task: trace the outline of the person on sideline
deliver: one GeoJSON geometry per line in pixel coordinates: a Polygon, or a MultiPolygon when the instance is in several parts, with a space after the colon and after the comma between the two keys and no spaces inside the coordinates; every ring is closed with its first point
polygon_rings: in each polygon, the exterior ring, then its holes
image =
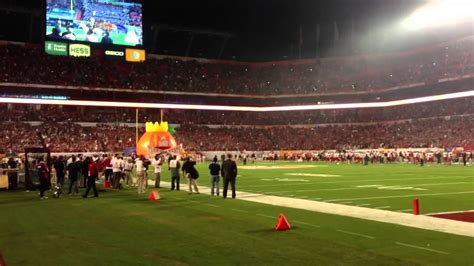
{"type": "Polygon", "coordinates": [[[223,194],[223,198],[227,198],[227,192],[229,183],[231,184],[232,194],[232,198],[236,198],[236,187],[237,167],[236,162],[232,160],[232,154],[228,154],[227,157],[228,157],[222,164],[221,170],[221,174],[223,177],[224,181],[223,194]]]}
{"type": "Polygon", "coordinates": [[[174,155],[172,159],[169,163],[169,167],[171,178],[171,182],[172,182],[171,186],[171,190],[174,190],[176,186],[176,190],[179,191],[180,189],[180,168],[181,166],[178,159],[176,155],[174,155]]]}
{"type": "Polygon", "coordinates": [[[38,175],[40,184],[40,199],[45,199],[49,198],[45,196],[44,193],[46,191],[49,189],[49,185],[50,171],[47,165],[43,159],[38,159],[42,161],[40,161],[37,166],[38,175]]]}
{"type": "Polygon", "coordinates": [[[88,166],[87,184],[87,188],[84,195],[83,194],[83,198],[87,198],[89,192],[92,188],[94,195],[94,197],[98,197],[98,193],[96,187],[96,180],[98,177],[99,172],[97,162],[100,159],[98,158],[97,157],[97,161],[92,160],[92,158],[88,157],[87,157],[85,161],[90,162],[88,166]]]}
{"type": "Polygon", "coordinates": [[[68,194],[71,194],[73,188],[75,194],[79,194],[78,185],[78,180],[81,169],[79,165],[76,161],[76,156],[73,155],[71,158],[71,163],[68,164],[67,167],[69,182],[69,189],[68,194]]]}
{"type": "Polygon", "coordinates": [[[124,166],[125,184],[128,187],[133,186],[134,184],[131,174],[134,164],[133,165],[133,161],[130,157],[125,163],[124,166]]]}
{"type": "Polygon", "coordinates": [[[111,160],[113,175],[113,188],[116,189],[120,189],[121,187],[122,171],[124,164],[124,162],[121,157],[120,157],[117,153],[114,158],[111,160]]]}
{"type": "Polygon", "coordinates": [[[61,194],[63,190],[65,177],[65,165],[63,156],[60,156],[59,158],[55,160],[53,165],[56,171],[57,183],[59,187],[59,193],[61,194]]]}
{"type": "Polygon", "coordinates": [[[189,191],[189,195],[193,193],[193,186],[196,194],[200,194],[199,190],[198,189],[196,180],[197,180],[199,176],[198,172],[195,168],[195,166],[196,162],[191,160],[190,157],[187,157],[182,167],[183,174],[188,178],[189,191]]]}
{"type": "Polygon", "coordinates": [[[220,186],[219,188],[220,174],[221,167],[217,162],[217,158],[216,156],[212,159],[214,160],[210,163],[208,169],[209,167],[211,178],[211,195],[214,195],[214,191],[217,196],[219,196],[220,186]]]}
{"type": "Polygon", "coordinates": [[[154,169],[155,184],[155,188],[160,188],[161,174],[161,166],[163,162],[162,158],[161,158],[157,153],[152,161],[152,165],[154,169]]]}
{"type": "Polygon", "coordinates": [[[145,191],[145,182],[147,182],[145,175],[145,170],[144,159],[142,155],[139,155],[141,156],[137,158],[135,164],[137,176],[137,181],[138,193],[144,193],[145,191]]]}

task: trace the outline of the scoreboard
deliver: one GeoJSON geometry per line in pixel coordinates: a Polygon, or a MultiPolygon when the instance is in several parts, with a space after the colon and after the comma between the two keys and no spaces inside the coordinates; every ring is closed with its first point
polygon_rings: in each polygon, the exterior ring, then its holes
{"type": "Polygon", "coordinates": [[[47,54],[59,56],[81,57],[102,56],[124,60],[130,62],[145,62],[146,55],[143,43],[143,33],[142,0],[45,0],[46,4],[44,12],[45,23],[44,48],[47,54]]]}

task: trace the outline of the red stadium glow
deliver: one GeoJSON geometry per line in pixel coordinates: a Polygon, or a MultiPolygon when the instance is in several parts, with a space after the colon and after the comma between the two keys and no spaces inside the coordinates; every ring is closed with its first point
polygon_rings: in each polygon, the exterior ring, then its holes
{"type": "Polygon", "coordinates": [[[396,106],[420,103],[459,98],[474,96],[474,90],[462,92],[438,95],[398,100],[382,102],[353,103],[335,104],[302,105],[292,106],[253,107],[247,106],[232,106],[210,105],[177,104],[155,103],[125,102],[103,101],[71,100],[36,99],[0,97],[0,103],[26,104],[49,105],[84,106],[107,107],[142,108],[167,109],[180,109],[203,110],[230,111],[268,112],[277,111],[292,111],[311,110],[334,109],[376,108],[396,106]]]}

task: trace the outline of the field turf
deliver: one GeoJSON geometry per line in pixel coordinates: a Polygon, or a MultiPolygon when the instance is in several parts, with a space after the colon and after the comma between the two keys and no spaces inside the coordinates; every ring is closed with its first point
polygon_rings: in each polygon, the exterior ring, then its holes
{"type": "MultiPolygon", "coordinates": [[[[138,195],[135,190],[102,191],[99,198],[84,199],[74,196],[39,201],[37,192],[0,192],[0,250],[8,265],[474,265],[474,238],[465,237],[389,224],[229,199],[225,200],[207,195],[187,195],[186,185],[182,185],[182,191],[170,191],[166,188],[161,189],[162,200],[149,202],[146,194],[138,195]],[[273,228],[279,213],[284,213],[293,226],[293,230],[277,232],[273,228]]],[[[419,196],[423,213],[465,210],[473,210],[473,167],[456,166],[370,165],[337,165],[280,162],[249,164],[249,168],[259,166],[267,169],[245,169],[240,165],[237,189],[266,194],[324,200],[351,205],[367,204],[374,208],[388,206],[394,211],[411,208],[412,195],[419,196]],[[324,174],[333,176],[313,176],[292,174],[324,174]]],[[[203,164],[198,167],[200,171],[199,185],[208,186],[207,166],[203,164]]],[[[162,179],[169,182],[169,173],[165,168],[162,179]]]]}

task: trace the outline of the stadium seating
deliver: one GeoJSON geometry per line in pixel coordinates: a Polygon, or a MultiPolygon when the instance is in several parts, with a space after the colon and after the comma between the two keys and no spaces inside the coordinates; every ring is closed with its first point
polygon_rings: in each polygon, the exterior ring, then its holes
{"type": "Polygon", "coordinates": [[[204,62],[169,58],[161,59],[151,59],[142,64],[130,64],[117,62],[111,63],[102,59],[75,59],[46,56],[40,48],[9,45],[0,46],[2,72],[0,74],[0,82],[20,82],[59,85],[69,85],[154,90],[269,95],[284,94],[334,93],[372,91],[378,91],[390,88],[422,83],[431,84],[443,79],[474,74],[473,53],[474,38],[467,38],[417,51],[400,54],[361,56],[356,57],[262,63],[216,62],[204,62]]]}

